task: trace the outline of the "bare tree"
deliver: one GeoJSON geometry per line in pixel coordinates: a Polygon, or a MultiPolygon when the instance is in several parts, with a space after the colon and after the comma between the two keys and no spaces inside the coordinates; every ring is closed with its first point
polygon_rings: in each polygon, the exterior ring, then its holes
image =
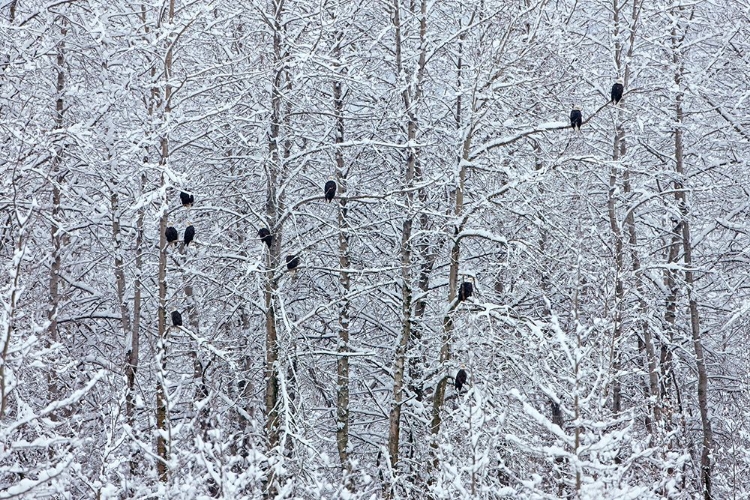
{"type": "Polygon", "coordinates": [[[401,278],[401,331],[396,349],[393,368],[393,396],[389,416],[388,450],[390,465],[393,469],[399,463],[399,450],[401,427],[401,417],[405,383],[404,377],[407,364],[407,352],[410,344],[413,327],[412,257],[413,251],[412,231],[416,219],[413,187],[419,176],[419,148],[415,146],[419,130],[418,119],[419,102],[422,96],[422,86],[426,65],[427,2],[423,0],[417,5],[412,4],[410,14],[415,15],[418,8],[419,29],[419,49],[415,67],[409,67],[404,59],[405,42],[404,37],[405,27],[402,20],[402,0],[393,0],[391,13],[395,39],[394,44],[396,79],[402,89],[400,93],[403,106],[407,118],[406,129],[406,139],[410,146],[407,152],[404,182],[406,212],[401,229],[400,256],[401,278]]]}
{"type": "MultiPolygon", "coordinates": [[[[339,260],[339,282],[343,296],[339,308],[339,335],[337,365],[337,422],[336,441],[341,466],[347,476],[347,481],[351,488],[353,484],[351,478],[352,468],[349,456],[349,352],[351,348],[349,344],[350,306],[349,295],[351,291],[349,241],[350,223],[348,217],[346,194],[346,182],[348,175],[342,148],[345,133],[343,78],[333,81],[333,103],[335,122],[335,131],[334,142],[338,146],[335,151],[336,167],[336,180],[339,197],[338,226],[339,260]]],[[[341,66],[343,32],[338,30],[333,39],[334,46],[332,51],[336,71],[343,76],[347,73],[341,66]]]]}
{"type": "MultiPolygon", "coordinates": [[[[52,250],[49,274],[49,308],[47,314],[48,324],[48,347],[59,342],[58,319],[58,313],[61,299],[60,284],[62,242],[64,237],[62,230],[63,223],[62,200],[62,186],[65,176],[62,165],[65,150],[64,141],[64,136],[60,135],[55,141],[54,154],[51,159],[50,182],[52,188],[51,233],[51,246],[52,250]]],[[[59,131],[63,128],[64,117],[65,63],[65,36],[67,32],[66,22],[62,16],[57,20],[60,24],[60,38],[56,47],[56,92],[55,111],[53,121],[54,130],[59,131]]],[[[59,390],[57,385],[55,372],[51,371],[48,375],[48,388],[50,401],[57,399],[59,390]]]]}
{"type": "Polygon", "coordinates": [[[713,450],[713,432],[709,415],[708,390],[708,378],[703,344],[700,326],[700,317],[695,287],[693,252],[691,241],[689,204],[684,184],[686,174],[683,138],[685,118],[683,109],[684,89],[684,62],[683,57],[685,34],[690,21],[684,17],[685,6],[677,5],[670,8],[670,15],[685,23],[683,27],[673,23],[670,36],[671,40],[672,61],[674,70],[674,85],[678,90],[674,96],[675,125],[673,133],[674,137],[674,156],[676,177],[674,188],[674,196],[681,213],[680,223],[683,252],[685,285],[689,307],[690,329],[692,336],[696,367],[698,376],[697,391],[702,430],[701,475],[702,494],[706,500],[712,499],[712,470],[711,457],[713,450]]]}
{"type": "MultiPolygon", "coordinates": [[[[284,0],[273,0],[273,17],[270,19],[273,41],[270,131],[269,138],[269,158],[266,164],[266,225],[270,230],[273,240],[266,257],[266,267],[264,281],[266,352],[265,383],[266,440],[269,452],[278,453],[280,425],[280,396],[279,379],[281,369],[279,355],[279,340],[277,326],[277,309],[279,272],[281,267],[282,229],[281,215],[284,210],[283,194],[278,187],[284,182],[285,160],[287,156],[283,126],[285,122],[284,90],[289,83],[287,78],[284,17],[286,5],[284,0]]],[[[274,468],[270,466],[267,477],[266,498],[274,498],[278,489],[280,480],[274,468]]]]}
{"type": "MultiPolygon", "coordinates": [[[[167,482],[169,477],[168,464],[170,457],[170,429],[168,413],[169,405],[166,386],[167,350],[169,329],[166,318],[167,300],[167,283],[166,278],[168,249],[169,245],[166,238],[166,230],[168,226],[168,204],[164,187],[166,182],[165,170],[170,159],[169,138],[166,132],[162,131],[159,140],[160,148],[159,152],[160,182],[164,196],[161,201],[159,231],[158,296],[159,303],[158,312],[157,366],[156,401],[156,432],[157,472],[162,482],[167,482]]],[[[162,123],[167,124],[172,108],[172,75],[173,53],[176,36],[172,34],[165,39],[167,43],[162,74],[163,82],[163,96],[159,95],[160,100],[159,117],[162,123]]],[[[170,0],[165,20],[170,29],[174,22],[175,10],[174,0],[170,0]]]]}

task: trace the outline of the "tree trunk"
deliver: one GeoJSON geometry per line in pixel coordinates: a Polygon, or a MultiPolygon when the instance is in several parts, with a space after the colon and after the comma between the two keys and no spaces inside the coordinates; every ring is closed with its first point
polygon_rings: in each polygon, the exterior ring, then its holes
{"type": "MultiPolygon", "coordinates": [[[[608,199],[608,213],[614,246],[615,268],[615,303],[613,323],[613,331],[611,352],[612,388],[612,412],[617,415],[622,411],[621,400],[621,385],[620,380],[621,358],[620,341],[622,334],[624,299],[625,294],[623,281],[624,261],[623,237],[617,215],[616,201],[617,175],[619,169],[623,168],[620,162],[626,151],[622,106],[616,110],[616,119],[615,134],[613,144],[613,164],[610,168],[608,199]]],[[[615,52],[615,62],[618,72],[618,76],[628,71],[627,66],[623,69],[622,58],[623,47],[619,39],[620,33],[620,10],[622,6],[618,5],[618,0],[613,0],[615,52]]]]}
{"type": "MultiPolygon", "coordinates": [[[[9,298],[7,304],[5,328],[0,339],[0,420],[4,417],[6,408],[8,404],[8,398],[6,374],[6,368],[9,347],[14,329],[16,307],[20,291],[20,276],[23,259],[18,257],[14,263],[10,277],[11,281],[8,293],[9,298]]],[[[14,247],[17,256],[21,256],[25,253],[24,232],[24,225],[19,218],[19,211],[14,211],[17,220],[19,235],[14,247]]],[[[11,0],[9,7],[9,25],[14,25],[17,0],[11,0]]],[[[10,62],[10,54],[7,55],[7,62],[4,61],[0,72],[4,73],[10,62]]],[[[11,216],[8,216],[7,225],[11,225],[11,216]]],[[[2,244],[0,239],[0,248],[2,244]]]]}
{"type": "Polygon", "coordinates": [[[18,298],[21,292],[20,277],[23,260],[21,257],[25,254],[26,247],[24,239],[25,223],[28,219],[22,222],[19,216],[19,212],[15,211],[19,231],[18,239],[15,246],[15,250],[17,257],[12,268],[10,290],[8,291],[9,297],[7,304],[5,328],[3,332],[0,347],[0,420],[4,417],[6,409],[8,405],[8,382],[6,379],[6,366],[8,359],[8,353],[12,335],[15,327],[15,314],[18,298]]]}
{"type": "MultiPolygon", "coordinates": [[[[620,382],[621,358],[620,340],[622,335],[623,309],[624,303],[624,288],[622,276],[624,265],[624,256],[622,236],[616,211],[616,203],[615,194],[617,186],[617,176],[618,164],[613,164],[610,169],[608,197],[608,213],[614,246],[615,268],[615,300],[611,352],[612,400],[612,412],[616,415],[622,411],[621,402],[621,386],[620,382]]],[[[617,163],[620,159],[620,142],[625,134],[618,122],[613,147],[613,160],[617,163]]]]}
{"type": "MultiPolygon", "coordinates": [[[[442,423],[441,412],[450,375],[444,371],[451,356],[451,347],[453,328],[453,313],[458,305],[456,299],[459,283],[460,249],[460,233],[464,230],[464,225],[461,219],[463,213],[465,178],[466,180],[466,165],[469,158],[473,131],[471,124],[465,125],[463,121],[462,96],[460,90],[462,85],[463,71],[463,47],[465,36],[462,32],[459,38],[457,65],[457,86],[459,90],[456,101],[456,129],[460,137],[464,138],[461,144],[461,151],[458,156],[459,168],[459,176],[453,200],[453,215],[455,223],[452,246],[450,252],[448,309],[443,319],[443,324],[441,344],[439,355],[440,378],[437,384],[433,398],[433,405],[430,429],[432,436],[431,446],[435,452],[438,446],[437,439],[442,423]],[[468,126],[468,131],[463,129],[468,126]]],[[[437,453],[434,453],[432,465],[435,469],[438,465],[437,453]]]]}
{"type": "MultiPolygon", "coordinates": [[[[127,381],[126,406],[126,419],[134,436],[137,432],[135,416],[136,398],[135,380],[138,367],[142,284],[141,280],[143,264],[143,241],[144,229],[145,207],[138,209],[136,225],[135,260],[136,275],[134,281],[133,318],[132,329],[126,338],[125,372],[127,381]]],[[[131,458],[130,463],[130,475],[136,475],[138,462],[131,458]]],[[[143,195],[147,181],[146,175],[142,174],[140,183],[141,195],[143,195]]]]}
{"type": "MultiPolygon", "coordinates": [[[[51,238],[52,248],[49,277],[49,307],[47,313],[48,325],[47,347],[59,341],[58,320],[58,315],[60,300],[60,281],[62,236],[61,231],[62,219],[61,196],[61,185],[66,174],[61,169],[65,146],[56,142],[54,147],[55,153],[51,161],[50,177],[52,186],[51,238]]],[[[56,100],[54,117],[53,121],[55,130],[63,129],[64,109],[63,93],[65,86],[65,75],[64,71],[65,59],[65,45],[64,38],[67,32],[65,19],[61,17],[57,19],[61,26],[60,31],[61,38],[56,47],[56,100]]],[[[53,401],[59,397],[55,371],[51,370],[47,375],[48,389],[48,401],[53,401]]]]}
{"type": "MultiPolygon", "coordinates": [[[[348,449],[349,435],[349,358],[346,354],[349,350],[350,307],[349,298],[350,289],[349,226],[346,192],[347,171],[345,165],[342,148],[338,146],[335,152],[336,164],[336,179],[339,195],[339,208],[338,217],[339,231],[338,235],[339,245],[339,282],[343,296],[339,307],[339,335],[337,365],[337,427],[336,438],[340,464],[346,475],[346,484],[351,489],[353,484],[350,476],[352,472],[348,449]]],[[[340,146],[344,141],[345,124],[343,112],[344,106],[343,100],[342,79],[333,81],[333,99],[335,120],[335,143],[340,146]]],[[[342,72],[340,64],[343,33],[340,31],[335,34],[333,54],[337,71],[342,72]]]]}
{"type": "MultiPolygon", "coordinates": [[[[629,87],[631,70],[628,61],[632,60],[635,44],[635,38],[639,21],[642,2],[633,0],[630,23],[629,44],[626,56],[623,63],[623,47],[619,41],[620,29],[620,11],[626,4],[620,4],[618,0],[613,0],[615,51],[615,63],[618,75],[623,78],[625,89],[629,87]]],[[[639,352],[645,352],[648,374],[648,383],[645,390],[647,398],[652,398],[657,402],[653,408],[653,417],[657,422],[660,418],[658,378],[653,340],[647,319],[640,320],[644,340],[639,339],[639,352]]],[[[636,281],[635,286],[638,293],[638,316],[645,319],[647,312],[647,304],[643,298],[645,292],[642,281],[642,274],[637,247],[637,234],[633,209],[628,209],[625,218],[632,272],[636,281]]],[[[626,155],[627,147],[625,138],[624,117],[625,101],[620,101],[617,110],[617,121],[613,151],[613,161],[619,161],[626,155]]],[[[632,191],[629,164],[623,161],[619,166],[622,172],[623,192],[627,198],[632,191]]],[[[623,238],[618,229],[616,233],[613,225],[613,231],[620,245],[616,244],[618,269],[618,277],[620,271],[624,271],[624,255],[622,242],[623,238]]],[[[621,408],[618,395],[613,401],[613,412],[618,413],[621,408]]],[[[651,418],[647,416],[646,425],[649,432],[653,432],[651,418]]],[[[613,395],[619,394],[619,381],[616,377],[613,395]]],[[[622,322],[622,300],[619,300],[617,309],[622,322]]],[[[616,220],[612,215],[612,207],[610,207],[610,223],[614,224],[616,220]]],[[[610,181],[610,200],[612,197],[613,183],[610,181]]],[[[623,282],[618,279],[620,287],[623,282]]],[[[618,355],[618,370],[620,356],[618,355]]]]}
{"type": "Polygon", "coordinates": [[[160,480],[165,483],[168,479],[167,462],[169,458],[167,435],[168,418],[167,413],[168,403],[166,397],[165,383],[167,360],[166,346],[168,339],[168,328],[166,322],[166,296],[167,292],[166,277],[167,255],[167,241],[164,233],[168,225],[165,212],[160,219],[160,245],[158,275],[158,295],[159,299],[158,316],[157,367],[156,404],[156,421],[157,435],[156,440],[157,464],[157,472],[160,480]]]}
{"type": "MultiPolygon", "coordinates": [[[[695,295],[692,250],[690,233],[689,210],[683,180],[686,179],[684,162],[683,129],[684,124],[682,79],[684,74],[684,67],[681,53],[684,34],[678,37],[677,28],[673,26],[671,35],[672,43],[673,64],[675,69],[674,83],[678,91],[675,97],[675,127],[674,131],[675,167],[678,178],[675,187],[675,198],[682,213],[681,232],[684,255],[684,270],[687,296],[689,305],[690,325],[693,343],[698,380],[697,392],[702,428],[701,477],[702,493],[705,500],[711,500],[712,472],[711,455],[713,447],[713,435],[708,406],[708,379],[702,342],[698,305],[695,295]]],[[[676,8],[682,11],[682,6],[676,8]]]]}
{"type": "MultiPolygon", "coordinates": [[[[121,322],[124,337],[127,338],[130,334],[131,329],[130,314],[127,302],[125,298],[125,290],[126,286],[125,279],[123,257],[123,252],[121,240],[120,212],[119,203],[119,194],[116,190],[112,190],[110,197],[112,213],[112,231],[114,247],[114,270],[117,292],[117,296],[120,310],[121,322]]],[[[113,185],[117,186],[116,180],[113,180],[113,185]]]]}
{"type": "MultiPolygon", "coordinates": [[[[407,213],[402,224],[401,247],[401,279],[402,283],[401,333],[396,349],[393,372],[394,379],[392,403],[389,418],[388,450],[391,468],[398,464],[399,452],[401,407],[404,396],[406,356],[409,347],[412,330],[412,273],[411,269],[412,249],[412,232],[415,214],[413,213],[414,195],[410,188],[414,185],[419,149],[412,146],[408,153],[404,183],[407,213]]],[[[402,51],[403,47],[400,0],[393,0],[393,22],[395,34],[395,55],[398,84],[403,86],[402,99],[408,118],[407,127],[407,142],[413,145],[417,137],[418,125],[415,107],[421,96],[421,86],[426,60],[426,49],[424,42],[426,31],[426,4],[424,0],[421,3],[420,32],[421,48],[415,82],[411,82],[402,62],[402,51]]]]}
{"type": "MultiPolygon", "coordinates": [[[[167,244],[165,232],[168,225],[167,218],[168,202],[165,189],[165,197],[162,201],[160,224],[160,247],[158,277],[159,293],[157,359],[158,367],[156,392],[157,456],[157,472],[161,481],[165,483],[168,479],[168,468],[167,463],[170,456],[170,440],[167,393],[165,386],[167,363],[167,352],[168,328],[166,323],[167,289],[166,277],[167,261],[167,244]]],[[[173,47],[169,42],[164,62],[164,78],[163,123],[168,123],[168,117],[171,111],[171,102],[172,88],[171,84],[173,47]]],[[[169,138],[165,135],[160,138],[161,156],[160,160],[161,174],[161,187],[166,183],[164,171],[169,160],[169,138]]],[[[172,26],[174,19],[174,0],[169,1],[168,24],[172,26]]]]}
{"type": "MultiPolygon", "coordinates": [[[[266,422],[266,434],[269,453],[273,453],[279,444],[279,350],[275,303],[278,287],[277,270],[281,263],[282,228],[279,223],[279,214],[282,209],[277,192],[277,185],[281,180],[283,169],[283,158],[279,150],[279,142],[281,138],[282,110],[285,67],[285,60],[283,46],[283,19],[285,0],[274,0],[273,45],[273,58],[274,78],[271,91],[271,108],[272,112],[269,142],[269,152],[270,160],[267,172],[266,224],[274,237],[266,259],[265,284],[264,296],[266,340],[266,366],[265,371],[266,387],[265,400],[266,422]]],[[[278,490],[279,480],[272,466],[267,472],[266,498],[275,498],[278,490]]]]}

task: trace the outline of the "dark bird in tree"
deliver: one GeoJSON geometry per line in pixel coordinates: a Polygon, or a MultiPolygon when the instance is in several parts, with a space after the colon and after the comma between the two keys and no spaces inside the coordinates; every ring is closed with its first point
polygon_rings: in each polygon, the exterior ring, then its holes
{"type": "Polygon", "coordinates": [[[270,248],[272,244],[272,238],[273,238],[268,228],[262,228],[258,230],[258,237],[270,248]]]}
{"type": "Polygon", "coordinates": [[[560,405],[554,401],[550,401],[551,403],[551,407],[552,423],[557,425],[562,428],[564,423],[563,420],[563,414],[560,405]]]}
{"type": "Polygon", "coordinates": [[[462,387],[466,384],[468,376],[468,375],[466,371],[463,367],[457,372],[455,379],[455,386],[457,391],[460,391],[462,387]]]}
{"type": "Polygon", "coordinates": [[[467,281],[462,283],[459,287],[458,294],[459,301],[464,301],[473,295],[473,284],[467,281]]]}
{"type": "Polygon", "coordinates": [[[334,198],[336,193],[337,188],[337,184],[334,180],[330,180],[326,182],[324,188],[325,198],[327,202],[331,202],[334,198]]]}
{"type": "Polygon", "coordinates": [[[177,230],[173,227],[169,226],[165,231],[165,234],[168,244],[175,243],[176,243],[179,237],[177,230]]]}
{"type": "Polygon", "coordinates": [[[299,263],[299,257],[296,255],[287,255],[286,258],[286,263],[288,270],[294,270],[298,267],[299,263]]]}
{"type": "Polygon", "coordinates": [[[182,326],[182,317],[180,313],[180,312],[175,310],[171,313],[171,317],[173,325],[173,326],[177,327],[182,326]]]}
{"type": "Polygon", "coordinates": [[[184,207],[188,207],[188,208],[192,206],[194,202],[194,196],[185,192],[181,192],[180,195],[181,202],[184,207]]]}
{"type": "Polygon", "coordinates": [[[580,132],[580,128],[583,122],[581,110],[580,106],[575,105],[570,114],[570,120],[572,128],[573,128],[580,132]]]}
{"type": "Polygon", "coordinates": [[[622,98],[624,89],[624,81],[622,78],[618,78],[615,84],[613,84],[611,91],[611,100],[616,106],[622,98]]]}
{"type": "Polygon", "coordinates": [[[193,225],[189,225],[186,229],[184,235],[184,240],[185,246],[188,246],[190,242],[192,242],[195,236],[195,229],[193,225]]]}

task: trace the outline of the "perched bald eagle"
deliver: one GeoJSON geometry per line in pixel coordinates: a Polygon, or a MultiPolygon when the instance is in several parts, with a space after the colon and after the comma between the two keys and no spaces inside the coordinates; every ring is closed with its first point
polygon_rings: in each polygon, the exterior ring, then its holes
{"type": "Polygon", "coordinates": [[[611,91],[611,103],[612,101],[616,106],[622,98],[624,89],[624,81],[622,78],[618,78],[615,84],[613,84],[611,91]]]}
{"type": "Polygon", "coordinates": [[[268,228],[262,228],[258,230],[258,237],[270,248],[272,244],[272,238],[273,238],[268,228]]]}
{"type": "Polygon", "coordinates": [[[192,206],[194,202],[194,196],[185,192],[181,192],[180,195],[181,202],[183,206],[188,207],[188,208],[192,206]]]}
{"type": "Polygon", "coordinates": [[[459,301],[464,301],[473,295],[473,284],[467,281],[462,283],[459,287],[458,294],[459,301]]]}
{"type": "Polygon", "coordinates": [[[294,270],[298,267],[299,263],[299,257],[296,255],[287,255],[286,258],[286,265],[289,271],[290,270],[294,270]]]}
{"type": "Polygon", "coordinates": [[[550,399],[551,407],[552,423],[557,425],[562,428],[564,423],[563,418],[563,414],[560,405],[554,401],[550,399]]]}
{"type": "Polygon", "coordinates": [[[182,317],[180,313],[180,312],[175,310],[171,313],[171,317],[173,325],[173,326],[178,327],[183,325],[182,321],[182,317]]]}
{"type": "Polygon", "coordinates": [[[166,227],[165,234],[168,244],[175,243],[176,243],[179,237],[177,230],[173,227],[166,227]]]}
{"type": "Polygon", "coordinates": [[[184,235],[184,240],[185,246],[188,246],[190,242],[192,242],[195,236],[195,229],[193,225],[189,225],[186,229],[184,235]]]}
{"type": "Polygon", "coordinates": [[[576,105],[573,108],[570,114],[570,120],[572,128],[573,128],[579,131],[582,124],[583,123],[581,110],[580,106],[576,105]]]}
{"type": "Polygon", "coordinates": [[[466,384],[468,376],[467,372],[462,368],[457,372],[455,379],[455,386],[457,391],[460,391],[462,387],[466,384]]]}
{"type": "Polygon", "coordinates": [[[327,202],[331,202],[334,198],[336,193],[337,188],[337,184],[334,180],[330,180],[326,182],[324,188],[325,198],[327,202]]]}

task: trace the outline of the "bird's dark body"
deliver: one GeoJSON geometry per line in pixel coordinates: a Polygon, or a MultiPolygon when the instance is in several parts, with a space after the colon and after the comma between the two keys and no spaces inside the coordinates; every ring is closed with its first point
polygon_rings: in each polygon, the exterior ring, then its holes
{"type": "Polygon", "coordinates": [[[464,301],[473,295],[473,286],[471,282],[464,282],[460,285],[458,293],[459,301],[464,301]]]}
{"type": "Polygon", "coordinates": [[[174,327],[182,326],[182,319],[181,315],[179,311],[172,311],[171,316],[172,322],[174,327]]]}
{"type": "Polygon", "coordinates": [[[184,240],[185,246],[188,246],[190,242],[192,242],[195,236],[195,229],[193,225],[189,225],[186,229],[184,235],[184,240]]]}
{"type": "Polygon", "coordinates": [[[455,386],[457,391],[460,391],[462,387],[466,384],[468,376],[467,372],[463,369],[460,369],[457,374],[455,380],[455,386]]]}
{"type": "Polygon", "coordinates": [[[330,180],[326,182],[324,188],[325,198],[327,202],[331,202],[334,198],[336,193],[337,188],[336,181],[330,180]]]}
{"type": "Polygon", "coordinates": [[[572,128],[579,130],[583,122],[582,118],[582,114],[580,110],[573,109],[570,114],[570,120],[572,128]]]}
{"type": "Polygon", "coordinates": [[[286,263],[288,270],[293,270],[297,268],[299,264],[299,257],[295,255],[287,255],[286,258],[286,263]]]}
{"type": "Polygon", "coordinates": [[[188,207],[193,205],[194,201],[194,196],[190,194],[184,192],[180,192],[180,197],[182,205],[188,207]]]}
{"type": "Polygon", "coordinates": [[[272,244],[272,236],[269,229],[265,228],[262,228],[258,230],[258,237],[270,248],[272,244]]]}
{"type": "Polygon", "coordinates": [[[173,243],[177,241],[179,237],[177,230],[173,227],[169,226],[165,231],[165,235],[168,243],[173,243]]]}
{"type": "Polygon", "coordinates": [[[616,106],[622,98],[624,90],[624,85],[620,83],[616,83],[612,85],[611,94],[611,100],[616,106]]]}

